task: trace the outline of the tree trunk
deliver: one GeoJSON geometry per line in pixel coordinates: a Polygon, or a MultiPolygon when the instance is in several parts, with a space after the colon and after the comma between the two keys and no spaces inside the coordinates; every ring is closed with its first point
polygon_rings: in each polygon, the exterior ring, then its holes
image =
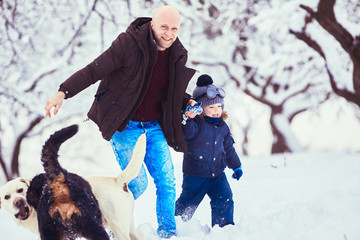
{"type": "Polygon", "coordinates": [[[271,117],[270,122],[271,127],[273,135],[273,140],[272,144],[271,153],[272,154],[280,153],[291,152],[287,144],[285,136],[282,133],[277,127],[275,123],[274,122],[273,117],[271,117]]]}

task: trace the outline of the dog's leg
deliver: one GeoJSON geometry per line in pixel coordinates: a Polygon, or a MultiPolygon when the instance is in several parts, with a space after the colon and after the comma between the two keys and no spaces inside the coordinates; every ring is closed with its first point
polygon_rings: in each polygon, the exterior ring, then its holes
{"type": "Polygon", "coordinates": [[[110,239],[107,233],[103,227],[103,226],[93,221],[89,221],[86,226],[82,229],[82,234],[84,238],[91,240],[108,240],[110,239]]]}
{"type": "Polygon", "coordinates": [[[130,228],[130,236],[131,240],[139,240],[139,239],[136,233],[134,222],[132,221],[130,228]]]}
{"type": "Polygon", "coordinates": [[[120,214],[112,216],[112,219],[108,218],[107,219],[111,229],[116,239],[127,240],[131,240],[130,235],[130,219],[127,218],[128,214],[127,216],[122,213],[120,213],[120,214]]]}
{"type": "Polygon", "coordinates": [[[112,227],[112,230],[116,239],[127,240],[133,240],[130,237],[130,235],[128,229],[123,228],[122,230],[116,229],[118,228],[114,229],[112,227]]]}
{"type": "Polygon", "coordinates": [[[119,188],[112,192],[112,198],[122,203],[120,206],[117,202],[112,202],[107,206],[111,206],[103,212],[104,216],[109,224],[112,231],[117,239],[126,240],[131,240],[130,235],[130,231],[135,233],[135,229],[133,219],[133,204],[134,204],[132,196],[128,193],[123,193],[125,192],[119,193],[123,190],[119,188]]]}
{"type": "Polygon", "coordinates": [[[50,224],[46,224],[42,225],[39,229],[40,233],[40,239],[43,240],[63,240],[64,238],[64,234],[57,229],[55,224],[49,223],[50,224]]]}

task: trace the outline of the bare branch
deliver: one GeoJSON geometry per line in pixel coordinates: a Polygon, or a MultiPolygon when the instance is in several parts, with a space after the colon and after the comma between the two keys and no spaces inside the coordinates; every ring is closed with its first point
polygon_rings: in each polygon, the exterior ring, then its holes
{"type": "Polygon", "coordinates": [[[40,80],[47,76],[52,74],[56,72],[59,69],[53,69],[51,70],[50,70],[42,74],[34,80],[34,81],[31,87],[25,90],[24,92],[32,92],[36,87],[40,80]]]}
{"type": "MultiPolygon", "coordinates": [[[[343,49],[343,50],[347,52],[353,63],[353,83],[356,94],[360,96],[360,36],[354,37],[339,23],[337,21],[333,10],[336,0],[320,0],[318,6],[317,13],[309,7],[304,5],[300,5],[300,7],[307,11],[311,16],[313,18],[332,36],[339,42],[343,49]]],[[[342,97],[349,96],[350,100],[354,98],[353,94],[350,94],[344,90],[337,89],[337,91],[340,91],[342,97]]],[[[360,101],[360,100],[355,101],[351,100],[359,106],[358,102],[360,101]]],[[[324,58],[325,58],[316,48],[315,50],[324,58]]]]}
{"type": "Polygon", "coordinates": [[[192,61],[192,64],[195,65],[195,66],[200,64],[208,66],[220,66],[224,68],[228,74],[231,80],[235,82],[237,88],[239,88],[241,84],[239,80],[232,74],[227,64],[223,62],[217,62],[211,63],[195,61],[192,61]]]}
{"type": "Polygon", "coordinates": [[[37,116],[29,125],[27,129],[18,137],[15,144],[11,162],[11,170],[12,176],[10,177],[19,176],[19,161],[20,147],[22,142],[32,130],[35,126],[39,124],[44,117],[42,116],[37,116]]]}
{"type": "Polygon", "coordinates": [[[94,2],[90,10],[87,15],[83,20],[83,21],[79,26],[77,30],[75,32],[73,36],[64,47],[60,50],[57,52],[62,56],[65,51],[65,50],[71,46],[76,38],[80,35],[81,30],[85,27],[87,23],[95,9],[96,5],[98,1],[99,0],[94,0],[94,2]]]}
{"type": "MultiPolygon", "coordinates": [[[[290,33],[294,35],[299,39],[305,42],[306,44],[317,52],[318,52],[320,56],[324,59],[326,64],[325,63],[326,70],[329,76],[330,84],[333,90],[337,95],[346,99],[351,102],[355,103],[356,105],[360,106],[360,99],[359,94],[350,92],[346,89],[340,89],[337,85],[337,83],[331,71],[328,66],[326,56],[321,47],[316,41],[311,38],[311,36],[307,35],[304,28],[302,32],[298,32],[291,30],[290,29],[290,33]]],[[[360,65],[356,67],[356,65],[354,62],[354,69],[359,69],[360,65]]],[[[302,8],[306,8],[309,13],[308,7],[304,7],[302,8]]]]}
{"type": "Polygon", "coordinates": [[[3,156],[2,149],[1,138],[0,140],[0,165],[3,170],[6,180],[9,181],[10,179],[9,172],[8,174],[7,168],[5,162],[5,160],[3,156]]]}

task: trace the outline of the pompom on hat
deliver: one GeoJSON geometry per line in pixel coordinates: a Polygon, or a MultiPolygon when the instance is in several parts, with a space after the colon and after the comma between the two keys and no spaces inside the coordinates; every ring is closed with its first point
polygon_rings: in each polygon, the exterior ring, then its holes
{"type": "Polygon", "coordinates": [[[198,77],[196,85],[198,86],[193,90],[193,96],[194,100],[198,102],[202,102],[202,107],[205,108],[205,107],[213,104],[220,103],[222,104],[222,108],[224,109],[224,103],[225,91],[221,88],[216,87],[213,83],[213,80],[210,75],[204,74],[198,77]]]}

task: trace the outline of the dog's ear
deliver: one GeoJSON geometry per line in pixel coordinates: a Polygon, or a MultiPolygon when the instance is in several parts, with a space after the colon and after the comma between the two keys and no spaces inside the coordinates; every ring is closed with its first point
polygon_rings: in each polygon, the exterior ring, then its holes
{"type": "Polygon", "coordinates": [[[26,186],[30,186],[30,180],[29,179],[21,178],[20,177],[20,181],[25,183],[26,184],[28,185],[26,186]]]}
{"type": "Polygon", "coordinates": [[[26,194],[27,202],[33,207],[34,207],[36,211],[37,209],[43,189],[47,183],[47,180],[45,174],[42,173],[35,176],[30,182],[29,187],[26,194]]]}
{"type": "Polygon", "coordinates": [[[40,196],[36,190],[34,188],[30,187],[29,188],[26,195],[26,199],[29,205],[33,207],[36,211],[39,203],[40,197],[40,196]]]}

